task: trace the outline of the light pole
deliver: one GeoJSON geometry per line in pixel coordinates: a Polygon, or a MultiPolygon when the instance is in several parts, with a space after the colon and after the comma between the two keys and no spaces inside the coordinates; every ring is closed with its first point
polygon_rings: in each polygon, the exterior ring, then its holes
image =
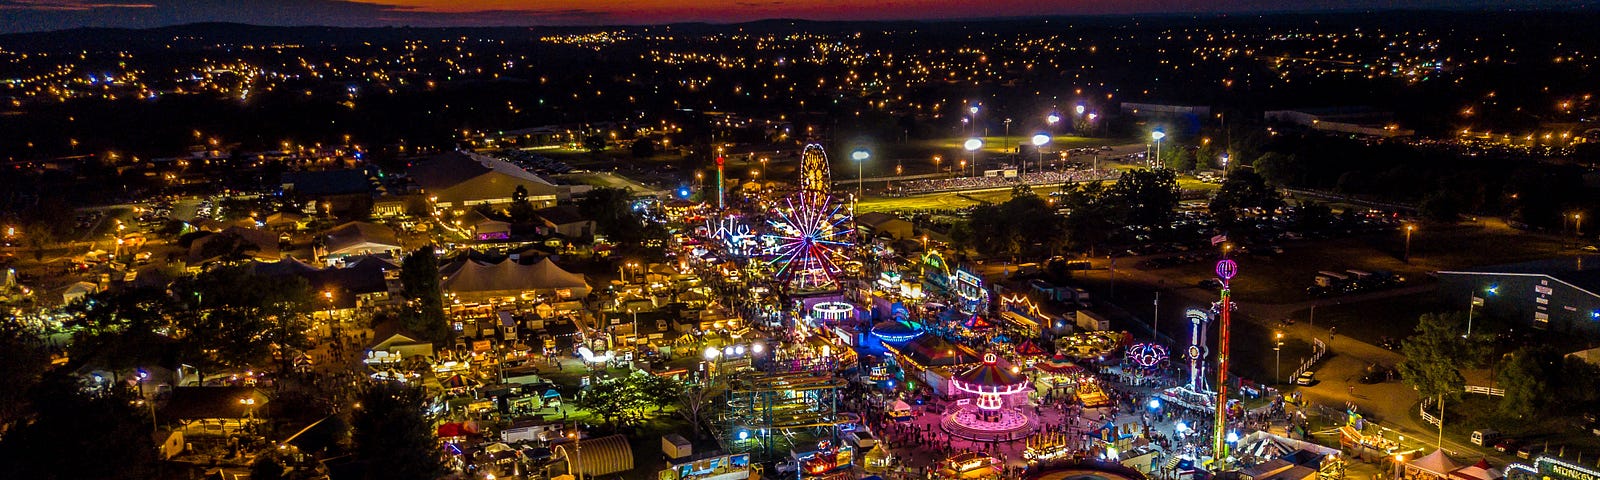
{"type": "Polygon", "coordinates": [[[933,155],[932,160],[935,165],[935,173],[940,173],[940,165],[942,161],[942,155],[933,155]]]}
{"type": "Polygon", "coordinates": [[[1275,382],[1282,384],[1281,371],[1281,347],[1284,345],[1282,340],[1285,335],[1281,332],[1275,332],[1275,344],[1274,348],[1275,356],[1275,382]]]}
{"type": "Polygon", "coordinates": [[[1155,144],[1155,158],[1153,163],[1158,167],[1162,165],[1160,154],[1161,142],[1166,135],[1162,130],[1157,129],[1152,132],[1151,136],[1155,144]]]}
{"type": "MultiPolygon", "coordinates": [[[[1486,298],[1478,296],[1476,290],[1470,295],[1468,323],[1466,333],[1462,338],[1469,338],[1472,330],[1475,308],[1486,304],[1486,298]]],[[[1497,292],[1498,286],[1492,285],[1483,290],[1489,295],[1493,295],[1497,292]]]]}
{"type": "Polygon", "coordinates": [[[575,475],[575,480],[582,480],[583,476],[583,468],[581,456],[581,433],[578,428],[576,420],[574,421],[573,430],[568,436],[574,441],[574,454],[576,461],[575,463],[577,467],[575,475]]]}
{"type": "Polygon", "coordinates": [[[1037,165],[1038,171],[1043,171],[1042,158],[1043,150],[1043,146],[1047,144],[1051,141],[1051,137],[1043,133],[1032,136],[1032,143],[1036,148],[1036,152],[1038,155],[1038,161],[1037,165]]]}
{"type": "Polygon", "coordinates": [[[980,139],[975,137],[967,140],[964,144],[964,148],[969,151],[974,177],[977,167],[976,155],[978,151],[982,147],[984,142],[980,139]]]}
{"type": "Polygon", "coordinates": [[[1005,135],[1003,138],[1003,145],[1002,149],[1003,153],[1010,155],[1009,146],[1009,127],[1012,122],[1012,118],[1007,118],[1003,121],[1005,128],[1004,127],[1005,135]]]}
{"type": "Polygon", "coordinates": [[[856,162],[858,169],[858,198],[862,196],[864,192],[862,168],[865,161],[870,158],[870,154],[865,148],[858,148],[852,152],[851,157],[856,162]]]}
{"type": "Polygon", "coordinates": [[[1405,227],[1405,247],[1403,259],[1405,263],[1409,264],[1409,254],[1411,242],[1411,236],[1415,229],[1415,225],[1411,224],[1407,224],[1405,227]]]}

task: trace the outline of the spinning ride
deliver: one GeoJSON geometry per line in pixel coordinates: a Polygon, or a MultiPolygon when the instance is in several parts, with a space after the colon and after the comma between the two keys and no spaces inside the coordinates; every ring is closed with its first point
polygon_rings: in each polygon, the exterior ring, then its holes
{"type": "Polygon", "coordinates": [[[1029,380],[1007,362],[1002,362],[993,352],[985,355],[983,363],[953,377],[950,383],[954,390],[978,395],[971,405],[962,404],[940,422],[948,433],[965,438],[983,440],[1010,439],[1018,438],[1033,429],[1033,421],[1026,413],[1018,409],[1006,407],[1003,397],[1023,392],[1027,389],[1029,380]]]}

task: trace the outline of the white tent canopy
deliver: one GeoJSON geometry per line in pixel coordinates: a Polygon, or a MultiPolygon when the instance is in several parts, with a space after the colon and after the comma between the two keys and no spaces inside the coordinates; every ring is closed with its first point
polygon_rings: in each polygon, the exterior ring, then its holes
{"type": "Polygon", "coordinates": [[[1460,468],[1460,465],[1455,462],[1445,455],[1442,450],[1438,450],[1426,456],[1421,457],[1411,461],[1406,464],[1408,468],[1419,470],[1441,477],[1447,476],[1450,473],[1460,468]]]}
{"type": "Polygon", "coordinates": [[[561,290],[569,290],[572,297],[585,297],[591,290],[583,275],[568,272],[547,258],[531,265],[524,265],[508,259],[492,264],[469,260],[448,274],[442,285],[445,291],[461,294],[508,294],[526,292],[551,293],[561,290]]]}

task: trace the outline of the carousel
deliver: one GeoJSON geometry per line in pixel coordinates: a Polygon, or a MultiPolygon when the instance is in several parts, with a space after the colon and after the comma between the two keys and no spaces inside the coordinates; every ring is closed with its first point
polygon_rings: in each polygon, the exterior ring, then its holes
{"type": "Polygon", "coordinates": [[[1029,380],[1020,373],[1020,369],[1000,359],[994,353],[987,353],[983,363],[951,378],[951,386],[956,391],[973,394],[977,398],[959,400],[956,407],[940,423],[948,433],[959,437],[978,440],[1007,440],[1019,438],[1032,431],[1034,422],[1023,409],[1007,406],[1006,398],[1027,391],[1029,380]]]}

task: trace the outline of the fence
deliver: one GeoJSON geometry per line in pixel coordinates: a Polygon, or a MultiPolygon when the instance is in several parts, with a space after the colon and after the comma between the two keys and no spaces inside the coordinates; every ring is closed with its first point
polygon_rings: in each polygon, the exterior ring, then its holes
{"type": "MultiPolygon", "coordinates": [[[[1422,399],[1419,405],[1419,416],[1426,422],[1431,425],[1437,426],[1441,423],[1439,417],[1429,413],[1429,408],[1434,406],[1436,401],[1435,397],[1427,397],[1422,399]]],[[[1499,396],[1503,397],[1506,394],[1504,389],[1470,385],[1466,385],[1464,389],[1466,393],[1474,393],[1492,396],[1499,396]]]]}
{"type": "Polygon", "coordinates": [[[1419,414],[1422,419],[1430,425],[1439,426],[1442,420],[1437,416],[1430,414],[1428,410],[1435,402],[1435,397],[1428,397],[1423,399],[1419,406],[1419,414]]]}
{"type": "Polygon", "coordinates": [[[1290,376],[1291,381],[1298,378],[1303,373],[1308,370],[1327,354],[1327,346],[1320,338],[1313,338],[1313,355],[1305,362],[1300,365],[1290,376]]]}
{"type": "Polygon", "coordinates": [[[1464,388],[1467,393],[1475,393],[1484,395],[1501,397],[1505,396],[1505,391],[1504,389],[1479,386],[1469,385],[1464,388]]]}

